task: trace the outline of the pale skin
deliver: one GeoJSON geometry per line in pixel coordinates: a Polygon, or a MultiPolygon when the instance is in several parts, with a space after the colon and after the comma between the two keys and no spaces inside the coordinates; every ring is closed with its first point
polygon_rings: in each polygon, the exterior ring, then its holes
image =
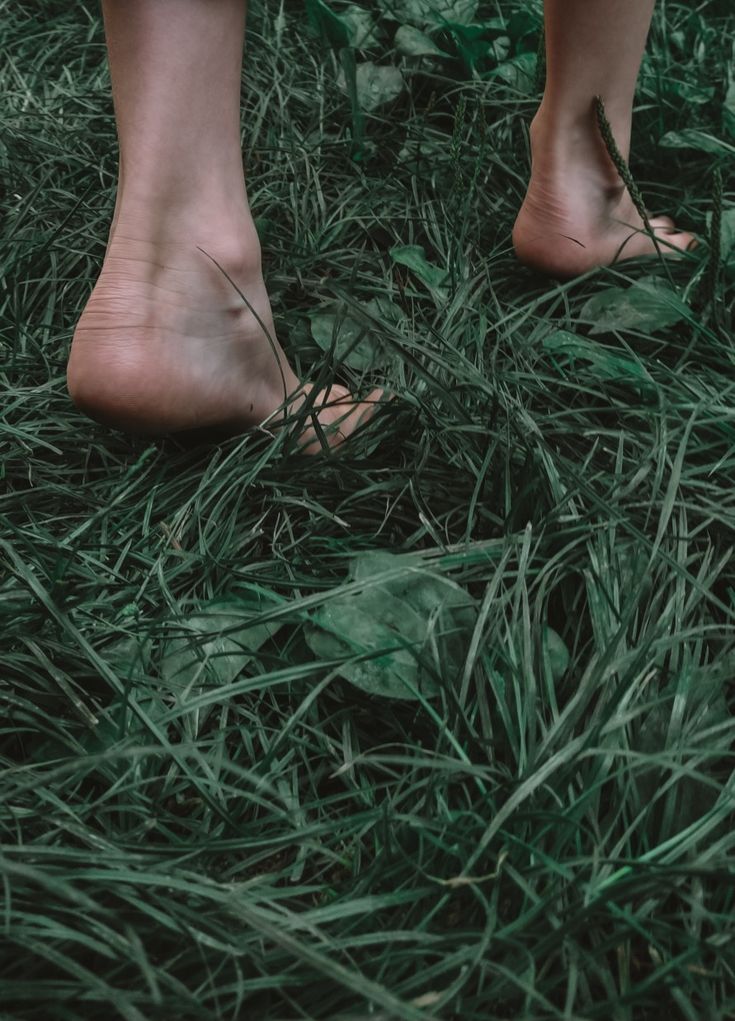
{"type": "MultiPolygon", "coordinates": [[[[573,277],[601,265],[656,252],[656,243],[644,230],[644,225],[607,152],[597,127],[593,97],[601,96],[617,145],[626,161],[629,155],[634,91],[656,0],[545,0],[547,67],[546,87],[541,105],[531,125],[532,169],[528,190],[512,234],[517,257],[534,268],[557,277],[573,277]]],[[[687,250],[695,241],[691,234],[678,230],[667,216],[650,216],[649,222],[657,238],[659,252],[668,255],[687,250]]]]}
{"type": "MultiPolygon", "coordinates": [[[[247,199],[240,142],[240,81],[245,23],[244,0],[102,0],[120,147],[120,171],[117,202],[102,271],[75,331],[68,368],[68,389],[76,405],[95,419],[131,432],[163,434],[211,426],[237,433],[263,424],[272,431],[310,395],[310,384],[297,378],[277,340],[261,267],[260,246],[247,199]]],[[[597,135],[591,97],[602,95],[620,148],[627,157],[634,87],[653,7],[653,0],[546,0],[548,67],[546,94],[531,129],[533,168],[528,192],[514,229],[513,242],[520,260],[552,275],[571,276],[621,258],[655,251],[597,135]]],[[[343,387],[335,385],[313,399],[321,439],[311,424],[298,435],[303,453],[340,445],[371,414],[384,395],[377,389],[359,402],[343,387]]],[[[652,219],[666,250],[685,250],[693,239],[665,218],[652,219]]]]}

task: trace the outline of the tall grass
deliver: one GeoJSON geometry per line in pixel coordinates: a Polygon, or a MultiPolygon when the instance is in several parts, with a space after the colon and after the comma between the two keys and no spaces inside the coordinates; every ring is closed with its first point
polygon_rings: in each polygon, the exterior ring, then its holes
{"type": "MultiPolygon", "coordinates": [[[[2,8],[2,366],[2,732],[0,736],[0,1017],[15,1021],[121,1019],[560,1021],[722,1021],[735,1015],[733,846],[735,417],[733,373],[733,185],[732,10],[721,0],[660,5],[640,83],[632,170],[651,209],[669,211],[706,241],[683,261],[625,263],[564,285],[534,276],[515,262],[508,237],[528,174],[527,124],[538,100],[537,81],[501,65],[532,69],[539,29],[538,6],[481,4],[476,19],[499,48],[476,59],[460,31],[432,36],[444,57],[403,56],[392,45],[398,23],[383,16],[373,49],[354,58],[402,70],[405,91],[365,117],[361,152],[355,153],[354,118],[329,41],[309,31],[301,3],[253,4],[244,83],[243,143],[279,335],[300,372],[351,381],[385,378],[400,397],[336,457],[282,456],[280,441],[258,432],[211,447],[131,439],[85,420],[69,404],[63,377],[71,330],[96,276],[114,199],[115,139],[97,7],[36,0],[2,8]],[[317,344],[312,324],[350,322],[363,358],[345,366],[317,344]],[[706,242],[716,167],[722,174],[721,249],[714,261],[706,242]],[[394,250],[421,245],[427,269],[398,261],[394,250]]],[[[361,0],[375,18],[385,7],[361,0]]]]}

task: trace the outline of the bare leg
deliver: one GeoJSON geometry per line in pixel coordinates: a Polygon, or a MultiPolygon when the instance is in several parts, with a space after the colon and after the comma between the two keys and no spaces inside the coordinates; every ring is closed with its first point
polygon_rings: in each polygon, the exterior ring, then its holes
{"type": "MultiPolygon", "coordinates": [[[[513,240],[519,259],[539,269],[557,276],[572,276],[619,259],[654,253],[655,245],[642,230],[643,224],[599,136],[594,108],[594,96],[601,95],[620,151],[628,158],[635,87],[655,0],[545,0],[547,83],[543,100],[531,127],[533,169],[527,194],[514,229],[513,240]]],[[[650,220],[661,237],[661,251],[684,250],[693,240],[692,235],[676,231],[670,218],[660,217],[650,220]]]]}
{"type": "MultiPolygon", "coordinates": [[[[120,175],[117,204],[102,272],[75,331],[68,369],[68,386],[75,404],[96,419],[132,431],[162,433],[206,426],[222,426],[238,431],[261,423],[301,387],[275,337],[271,311],[261,272],[260,247],[247,199],[240,146],[239,98],[245,15],[244,0],[102,0],[120,145],[120,175]],[[215,259],[246,297],[245,303],[211,259],[215,259]]],[[[356,405],[344,387],[318,397],[320,423],[334,446],[370,413],[368,404],[356,405]]],[[[302,438],[314,440],[307,452],[320,449],[312,431],[302,438]]],[[[304,400],[303,396],[291,400],[291,410],[304,400]]]]}

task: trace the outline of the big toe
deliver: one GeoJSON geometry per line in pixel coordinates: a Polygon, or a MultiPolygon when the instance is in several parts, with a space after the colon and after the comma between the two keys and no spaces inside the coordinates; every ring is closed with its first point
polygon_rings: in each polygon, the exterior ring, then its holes
{"type": "Polygon", "coordinates": [[[694,234],[686,231],[679,231],[675,229],[666,232],[659,238],[659,242],[664,254],[675,254],[687,252],[692,250],[698,245],[698,240],[694,234]]]}
{"type": "Polygon", "coordinates": [[[657,231],[666,234],[674,233],[677,231],[675,222],[671,217],[664,215],[654,216],[649,218],[649,222],[652,228],[657,231]]]}
{"type": "MultiPolygon", "coordinates": [[[[381,388],[374,388],[363,401],[357,400],[345,386],[334,384],[317,392],[308,414],[311,423],[304,428],[299,437],[299,453],[310,455],[318,453],[326,447],[331,450],[342,444],[359,428],[367,423],[374,415],[379,406],[394,398],[394,395],[381,388]]],[[[306,397],[310,396],[313,389],[311,383],[303,386],[303,392],[306,397]]]]}
{"type": "Polygon", "coordinates": [[[676,250],[685,252],[693,249],[698,243],[696,236],[690,232],[678,229],[674,220],[668,216],[662,215],[653,218],[649,221],[655,233],[662,238],[666,245],[670,245],[676,250]]]}

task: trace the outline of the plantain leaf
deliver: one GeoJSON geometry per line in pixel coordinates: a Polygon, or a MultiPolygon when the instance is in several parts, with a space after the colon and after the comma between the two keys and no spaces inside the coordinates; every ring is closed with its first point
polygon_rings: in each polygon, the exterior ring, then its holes
{"type": "Polygon", "coordinates": [[[436,24],[452,23],[462,25],[471,25],[476,19],[479,6],[479,0],[431,0],[431,17],[436,24]]]}
{"type": "Polygon", "coordinates": [[[392,65],[377,65],[370,60],[357,65],[356,72],[356,90],[358,102],[362,110],[370,112],[396,99],[405,88],[405,81],[400,70],[392,65]]]}
{"type": "Polygon", "coordinates": [[[570,653],[565,643],[558,633],[549,626],[544,626],[542,637],[542,654],[548,665],[551,676],[554,681],[559,681],[565,675],[570,663],[570,653]]]}
{"type": "Polygon", "coordinates": [[[187,634],[169,639],[165,644],[160,665],[162,679],[169,690],[179,692],[208,681],[218,685],[230,684],[253,659],[253,654],[283,626],[277,621],[261,621],[262,617],[280,605],[280,601],[270,594],[261,594],[246,600],[213,601],[198,608],[186,621],[182,628],[187,634]]]}
{"type": "Polygon", "coordinates": [[[466,25],[474,22],[479,6],[479,0],[381,0],[381,4],[387,16],[391,17],[403,24],[408,24],[421,28],[425,28],[452,22],[466,25]]]}
{"type": "Polygon", "coordinates": [[[586,302],[580,313],[581,320],[592,324],[591,335],[615,330],[634,329],[649,336],[682,320],[690,314],[687,306],[671,286],[655,277],[645,277],[627,288],[613,287],[604,289],[586,302]]]}
{"type": "Polygon", "coordinates": [[[404,54],[410,56],[449,56],[440,49],[427,34],[410,25],[401,25],[395,33],[394,43],[397,49],[404,54]]]}
{"type": "Polygon", "coordinates": [[[404,317],[400,310],[387,297],[379,297],[363,304],[365,318],[361,319],[357,311],[349,312],[344,305],[331,306],[326,310],[314,312],[309,316],[312,337],[322,350],[328,351],[333,349],[336,360],[350,367],[361,371],[389,364],[392,359],[392,350],[384,341],[380,325],[381,320],[396,326],[404,317]]]}
{"type": "Polygon", "coordinates": [[[543,340],[543,347],[567,364],[583,361],[590,365],[596,378],[632,382],[641,392],[655,391],[655,385],[641,363],[633,358],[611,351],[598,343],[564,330],[556,330],[543,340]]]}
{"type": "Polygon", "coordinates": [[[349,44],[353,49],[366,50],[377,43],[376,22],[370,12],[353,4],[344,9],[339,16],[346,26],[349,34],[349,44]]]}
{"type": "Polygon", "coordinates": [[[501,63],[490,73],[489,77],[499,78],[523,95],[533,95],[536,91],[536,85],[537,57],[535,53],[523,53],[501,63]]]}
{"type": "Polygon", "coordinates": [[[463,666],[476,619],[475,602],[463,588],[426,566],[414,555],[395,555],[384,551],[357,555],[351,566],[351,579],[366,585],[357,592],[329,601],[314,615],[306,633],[307,644],[322,659],[342,659],[340,675],[365,691],[391,698],[412,699],[435,696],[444,684],[451,683],[463,666]]]}
{"type": "Polygon", "coordinates": [[[448,272],[429,262],[422,246],[410,245],[406,246],[397,246],[391,249],[389,254],[394,263],[405,266],[410,269],[427,288],[440,300],[446,300],[447,294],[446,284],[448,277],[448,272]]]}
{"type": "Polygon", "coordinates": [[[479,63],[485,60],[494,49],[493,44],[484,25],[464,24],[451,21],[447,21],[444,26],[447,36],[456,48],[457,53],[469,72],[473,72],[479,63]]]}

